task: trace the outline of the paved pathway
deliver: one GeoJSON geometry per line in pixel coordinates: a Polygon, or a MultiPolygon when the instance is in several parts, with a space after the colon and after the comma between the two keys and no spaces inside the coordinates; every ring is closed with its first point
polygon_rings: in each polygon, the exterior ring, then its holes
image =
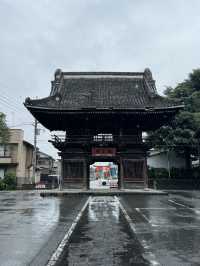
{"type": "MultiPolygon", "coordinates": [[[[65,249],[64,258],[61,265],[94,265],[112,265],[148,265],[146,259],[155,265],[178,266],[200,266],[200,191],[174,191],[169,195],[122,195],[118,198],[128,214],[132,222],[134,234],[130,231],[126,221],[120,209],[118,200],[112,196],[92,196],[92,200],[86,209],[79,223],[71,237],[69,244],[65,249]]],[[[72,224],[88,198],[88,196],[79,195],[73,196],[41,198],[37,192],[15,191],[17,192],[0,192],[0,266],[45,266],[48,260],[72,224]]]]}
{"type": "Polygon", "coordinates": [[[120,198],[120,200],[134,224],[135,232],[139,241],[145,248],[146,253],[152,255],[152,258],[157,265],[182,266],[200,266],[200,218],[200,192],[182,192],[178,191],[168,196],[145,196],[137,195],[133,197],[131,196],[124,196],[120,198]]]}
{"type": "Polygon", "coordinates": [[[68,246],[65,251],[64,257],[59,265],[80,266],[82,265],[87,266],[89,265],[94,266],[103,265],[107,266],[118,265],[123,266],[136,265],[150,265],[142,256],[143,248],[129,229],[126,221],[120,209],[119,204],[115,197],[108,196],[106,197],[93,197],[82,218],[79,225],[75,230],[70,241],[68,246]]]}
{"type": "Polygon", "coordinates": [[[80,197],[46,198],[41,198],[38,192],[16,191],[11,192],[0,192],[0,266],[25,266],[29,265],[34,266],[44,266],[47,262],[63,237],[65,233],[70,227],[73,221],[84,204],[87,198],[88,197],[80,197]]]}

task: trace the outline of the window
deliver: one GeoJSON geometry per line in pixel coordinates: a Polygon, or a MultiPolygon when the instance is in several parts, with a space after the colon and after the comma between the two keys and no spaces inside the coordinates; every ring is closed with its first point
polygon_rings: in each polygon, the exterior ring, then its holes
{"type": "Polygon", "coordinates": [[[9,157],[10,155],[10,147],[7,145],[0,144],[0,157],[9,157]]]}

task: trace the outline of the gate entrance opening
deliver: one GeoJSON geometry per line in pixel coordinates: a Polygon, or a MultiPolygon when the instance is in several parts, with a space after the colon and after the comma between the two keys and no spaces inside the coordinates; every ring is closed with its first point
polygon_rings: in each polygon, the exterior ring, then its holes
{"type": "Polygon", "coordinates": [[[118,188],[118,165],[113,163],[114,162],[96,162],[91,165],[90,166],[89,186],[90,189],[107,189],[118,188]]]}

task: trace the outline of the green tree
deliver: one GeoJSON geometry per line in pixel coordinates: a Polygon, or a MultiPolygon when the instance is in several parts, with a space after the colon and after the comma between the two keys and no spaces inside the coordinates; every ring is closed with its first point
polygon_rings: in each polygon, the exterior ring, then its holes
{"type": "Polygon", "coordinates": [[[191,156],[198,156],[198,139],[196,138],[196,134],[200,129],[200,68],[195,70],[189,74],[188,79],[179,84],[175,88],[169,87],[167,88],[164,93],[167,98],[172,101],[176,101],[178,100],[184,103],[185,108],[177,114],[174,120],[171,125],[162,127],[154,132],[150,132],[148,137],[151,147],[156,147],[163,150],[168,150],[170,149],[180,154],[185,157],[187,170],[191,168],[191,156]]]}
{"type": "Polygon", "coordinates": [[[16,188],[16,184],[17,186],[16,181],[16,177],[15,173],[10,172],[6,174],[4,179],[3,180],[3,181],[5,185],[5,189],[8,190],[15,190],[16,188]]]}
{"type": "Polygon", "coordinates": [[[9,130],[6,123],[6,118],[5,114],[0,112],[0,143],[4,143],[8,141],[9,139],[9,130]]]}
{"type": "Polygon", "coordinates": [[[17,186],[16,180],[16,176],[15,173],[10,172],[6,173],[6,174],[4,179],[0,179],[0,190],[15,190],[17,186]]]}

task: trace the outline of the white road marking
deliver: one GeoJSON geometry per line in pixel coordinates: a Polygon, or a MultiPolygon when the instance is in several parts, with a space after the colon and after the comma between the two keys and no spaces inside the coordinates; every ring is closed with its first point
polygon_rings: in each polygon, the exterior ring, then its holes
{"type": "Polygon", "coordinates": [[[168,200],[168,201],[180,206],[186,208],[193,209],[183,204],[177,202],[173,200],[168,200]]]}
{"type": "MultiPolygon", "coordinates": [[[[162,265],[158,262],[157,262],[155,254],[154,255],[151,251],[147,250],[149,249],[149,247],[146,240],[142,240],[142,245],[145,251],[144,256],[150,263],[153,266],[157,266],[162,265]]],[[[132,230],[134,234],[137,234],[137,232],[134,224],[132,220],[121,203],[117,196],[114,196],[115,199],[118,203],[121,210],[124,215],[126,220],[129,225],[130,229],[132,230]]],[[[147,217],[146,219],[148,220],[147,217]]]]}
{"type": "Polygon", "coordinates": [[[147,221],[150,225],[151,223],[149,219],[148,219],[146,215],[145,215],[141,212],[140,208],[135,208],[135,210],[147,221]]]}
{"type": "Polygon", "coordinates": [[[176,208],[174,207],[170,208],[138,208],[141,210],[176,210],[176,208]]]}
{"type": "Polygon", "coordinates": [[[173,200],[168,200],[168,201],[173,203],[177,205],[185,208],[188,209],[192,210],[194,212],[199,215],[200,214],[200,210],[195,208],[190,207],[186,205],[179,203],[173,200]]]}
{"type": "Polygon", "coordinates": [[[91,197],[90,196],[75,219],[72,224],[70,228],[67,232],[57,248],[51,257],[47,265],[48,266],[52,266],[56,264],[59,258],[62,253],[64,248],[69,240],[69,239],[73,232],[82,215],[85,210],[91,199],[91,197]]]}
{"type": "Polygon", "coordinates": [[[148,223],[153,227],[158,227],[159,225],[152,223],[150,219],[148,219],[146,215],[142,213],[141,209],[139,208],[135,208],[135,209],[148,223]]]}
{"type": "Polygon", "coordinates": [[[168,201],[180,206],[191,210],[195,211],[195,208],[190,207],[186,205],[179,203],[173,200],[168,200],[168,201]]]}
{"type": "Polygon", "coordinates": [[[117,196],[114,196],[115,200],[118,202],[119,206],[122,211],[122,212],[124,215],[131,229],[134,233],[136,233],[136,229],[133,222],[132,221],[132,220],[127,213],[123,206],[119,200],[117,196]]]}

